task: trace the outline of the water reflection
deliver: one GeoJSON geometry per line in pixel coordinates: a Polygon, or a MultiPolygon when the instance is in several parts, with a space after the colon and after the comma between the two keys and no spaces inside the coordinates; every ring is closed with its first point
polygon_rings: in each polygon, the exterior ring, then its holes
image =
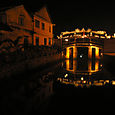
{"type": "Polygon", "coordinates": [[[33,76],[30,74],[31,77],[30,78],[28,74],[28,79],[26,79],[23,75],[23,78],[21,77],[13,79],[2,80],[0,83],[0,92],[1,90],[0,98],[1,96],[0,102],[1,102],[0,104],[2,108],[1,109],[1,113],[2,111],[4,115],[9,115],[7,114],[11,113],[16,115],[17,113],[20,114],[26,114],[31,115],[38,110],[40,113],[42,110],[42,106],[46,106],[45,105],[50,97],[53,93],[53,87],[52,72],[47,72],[46,74],[43,70],[42,74],[38,73],[33,75],[33,76]]]}
{"type": "Polygon", "coordinates": [[[64,62],[63,67],[64,67],[66,71],[65,75],[62,76],[64,77],[58,77],[57,80],[61,82],[61,83],[74,85],[74,86],[78,87],[82,87],[99,86],[104,86],[109,84],[114,85],[115,85],[115,81],[111,79],[108,78],[112,75],[109,75],[105,70],[104,72],[102,61],[100,60],[83,60],[79,59],[77,60],[65,60],[65,64],[64,62]]]}
{"type": "Polygon", "coordinates": [[[101,71],[102,67],[102,65],[101,60],[87,60],[83,61],[79,60],[66,60],[66,64],[65,62],[66,65],[65,66],[67,71],[72,72],[74,74],[85,74],[85,72],[87,76],[89,74],[90,75],[94,73],[95,72],[101,71]]]}

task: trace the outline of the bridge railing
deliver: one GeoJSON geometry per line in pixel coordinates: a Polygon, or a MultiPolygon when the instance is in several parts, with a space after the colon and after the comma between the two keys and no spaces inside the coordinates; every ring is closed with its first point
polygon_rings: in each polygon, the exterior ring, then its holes
{"type": "Polygon", "coordinates": [[[94,38],[68,38],[68,40],[66,42],[64,38],[62,41],[62,45],[69,45],[75,43],[90,43],[98,45],[102,45],[103,47],[104,43],[104,39],[100,38],[96,38],[92,37],[94,38]]]}

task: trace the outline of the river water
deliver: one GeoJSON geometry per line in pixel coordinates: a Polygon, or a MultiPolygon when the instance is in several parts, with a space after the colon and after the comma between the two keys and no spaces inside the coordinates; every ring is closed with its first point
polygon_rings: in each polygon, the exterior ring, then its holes
{"type": "Polygon", "coordinates": [[[50,114],[61,113],[89,113],[108,112],[113,112],[114,108],[113,110],[115,99],[115,78],[114,74],[107,69],[105,64],[104,64],[103,60],[85,60],[80,59],[76,60],[66,60],[52,64],[45,66],[47,67],[41,68],[37,68],[36,70],[28,71],[23,74],[17,75],[18,76],[13,76],[10,78],[5,78],[0,81],[0,96],[1,114],[6,115],[12,114],[13,115],[18,115],[22,114],[27,115],[32,115],[42,113],[46,113],[50,114]]]}

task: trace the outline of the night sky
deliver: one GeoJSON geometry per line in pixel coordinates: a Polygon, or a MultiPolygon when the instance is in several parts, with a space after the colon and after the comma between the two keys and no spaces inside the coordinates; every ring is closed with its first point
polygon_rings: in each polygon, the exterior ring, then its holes
{"type": "Polygon", "coordinates": [[[95,0],[96,1],[73,0],[75,1],[71,0],[53,0],[55,1],[49,0],[1,0],[0,3],[0,7],[11,5],[23,4],[31,10],[35,10],[40,9],[38,8],[44,5],[44,4],[47,5],[48,8],[54,24],[56,24],[54,33],[55,35],[59,35],[61,31],[72,31],[76,29],[77,28],[83,28],[87,29],[90,28],[94,30],[104,30],[108,32],[109,34],[113,34],[115,31],[115,8],[114,1],[112,2],[105,0],[105,2],[100,0],[101,1],[95,0]]]}

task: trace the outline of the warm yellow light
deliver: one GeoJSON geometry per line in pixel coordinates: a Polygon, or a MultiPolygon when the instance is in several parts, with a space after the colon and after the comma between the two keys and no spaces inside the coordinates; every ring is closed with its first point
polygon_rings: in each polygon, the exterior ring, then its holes
{"type": "Polygon", "coordinates": [[[105,80],[105,83],[109,83],[109,80],[105,80]]]}
{"type": "Polygon", "coordinates": [[[94,37],[98,37],[99,39],[99,35],[94,35],[94,37]]]}
{"type": "Polygon", "coordinates": [[[64,78],[65,76],[65,78],[68,77],[68,74],[65,74],[64,78]]]}
{"type": "Polygon", "coordinates": [[[83,83],[86,83],[86,81],[83,81],[83,83]]]}
{"type": "Polygon", "coordinates": [[[90,34],[91,37],[93,35],[91,31],[90,34]]]}
{"type": "Polygon", "coordinates": [[[91,32],[93,30],[89,29],[88,28],[87,32],[91,32]]]}
{"type": "Polygon", "coordinates": [[[110,35],[106,37],[109,39],[112,37],[110,35]]]}
{"type": "Polygon", "coordinates": [[[66,50],[66,59],[69,59],[69,47],[67,47],[66,50]]]}
{"type": "Polygon", "coordinates": [[[105,37],[106,36],[101,36],[99,37],[104,39],[105,37]]]}
{"type": "Polygon", "coordinates": [[[80,32],[80,29],[76,28],[78,29],[75,29],[75,32],[78,33],[80,32]]]}
{"type": "Polygon", "coordinates": [[[98,34],[106,34],[106,31],[93,31],[93,33],[98,34]]]}
{"type": "Polygon", "coordinates": [[[99,69],[99,61],[96,61],[95,64],[95,71],[98,71],[99,69]]]}
{"type": "Polygon", "coordinates": [[[81,80],[84,80],[83,76],[82,78],[81,76],[81,80]]]}
{"type": "Polygon", "coordinates": [[[66,43],[68,40],[69,39],[65,39],[66,43]]]}
{"type": "Polygon", "coordinates": [[[100,67],[104,66],[102,65],[101,63],[100,67]]]}
{"type": "Polygon", "coordinates": [[[115,85],[115,81],[112,81],[112,85],[115,85]]]}
{"type": "Polygon", "coordinates": [[[94,48],[95,48],[96,52],[95,53],[96,58],[99,58],[99,48],[95,46],[91,46],[90,50],[89,54],[90,52],[92,55],[92,50],[91,49],[94,48]]]}

